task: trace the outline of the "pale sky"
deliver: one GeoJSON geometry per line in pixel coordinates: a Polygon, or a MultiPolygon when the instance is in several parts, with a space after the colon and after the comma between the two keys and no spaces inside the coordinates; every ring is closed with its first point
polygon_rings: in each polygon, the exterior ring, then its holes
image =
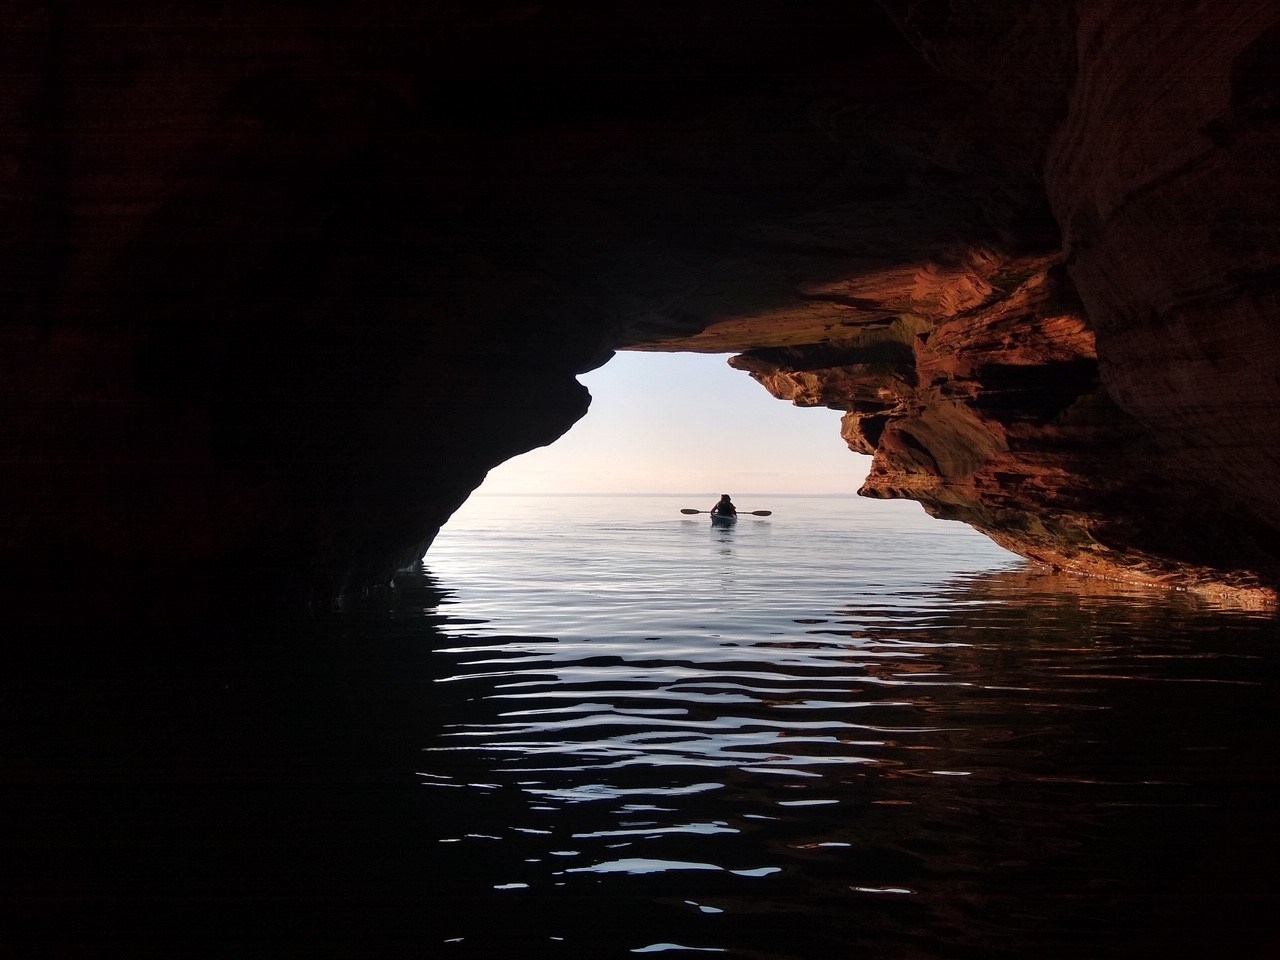
{"type": "Polygon", "coordinates": [[[668,493],[712,495],[738,494],[854,494],[866,475],[871,458],[850,452],[839,434],[841,412],[820,408],[799,408],[774,398],[744,372],[729,368],[726,355],[621,352],[606,365],[579,378],[594,397],[589,413],[558,441],[507,462],[492,470],[478,493],[668,493]]]}

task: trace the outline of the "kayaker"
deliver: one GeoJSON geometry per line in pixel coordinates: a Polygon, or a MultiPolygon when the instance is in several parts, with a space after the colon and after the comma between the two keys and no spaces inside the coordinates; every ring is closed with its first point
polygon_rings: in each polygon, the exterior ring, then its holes
{"type": "Polygon", "coordinates": [[[737,512],[736,507],[731,500],[730,495],[726,493],[722,495],[720,499],[711,510],[711,516],[736,516],[737,512]]]}

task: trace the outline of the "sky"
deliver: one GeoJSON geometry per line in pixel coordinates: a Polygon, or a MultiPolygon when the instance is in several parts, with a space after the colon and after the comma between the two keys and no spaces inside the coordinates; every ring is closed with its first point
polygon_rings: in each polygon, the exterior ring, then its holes
{"type": "Polygon", "coordinates": [[[604,366],[579,378],[594,397],[588,414],[555,443],[518,457],[493,469],[478,493],[678,493],[716,497],[720,494],[853,494],[864,480],[871,458],[850,452],[840,436],[840,412],[821,408],[800,408],[774,398],[745,373],[728,367],[726,355],[620,352],[604,366]]]}

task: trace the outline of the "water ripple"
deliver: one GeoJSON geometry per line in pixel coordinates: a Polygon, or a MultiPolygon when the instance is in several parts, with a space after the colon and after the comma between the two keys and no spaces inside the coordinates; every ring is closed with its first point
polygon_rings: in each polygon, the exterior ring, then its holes
{"type": "MultiPolygon", "coordinates": [[[[636,527],[625,544],[576,539],[577,561],[567,565],[531,540],[528,584],[497,583],[481,565],[454,569],[458,610],[469,622],[441,627],[439,729],[423,747],[420,778],[460,870],[485,876],[481,889],[528,901],[527,923],[581,955],[709,950],[747,957],[1113,957],[1178,953],[1193,937],[1163,934],[1153,917],[1213,929],[1219,915],[1256,932],[1280,909],[1280,895],[1254,887],[1247,910],[1231,891],[1279,852],[1269,798],[1280,779],[1280,757],[1268,731],[1280,724],[1274,621],[1210,608],[1190,598],[1054,577],[945,533],[915,543],[933,566],[907,561],[874,529],[838,534],[815,526],[790,545],[780,521],[768,536],[750,526],[713,541],[701,525],[680,526],[672,544],[657,528],[636,527]],[[575,917],[586,914],[617,931],[607,943],[584,933],[575,917]],[[596,567],[588,560],[595,548],[627,555],[596,567]],[[1245,830],[1233,811],[1242,805],[1258,822],[1245,830]],[[855,557],[847,569],[832,570],[831,557],[855,557]]],[[[468,933],[480,956],[495,943],[480,924],[468,933]]]]}

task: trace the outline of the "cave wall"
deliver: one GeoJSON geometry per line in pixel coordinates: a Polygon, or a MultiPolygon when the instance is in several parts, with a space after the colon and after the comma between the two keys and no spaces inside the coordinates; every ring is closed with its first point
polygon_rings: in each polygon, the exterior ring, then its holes
{"type": "Polygon", "coordinates": [[[1033,558],[1087,572],[1268,592],[1276,582],[1280,501],[1274,490],[1276,446],[1276,4],[1181,5],[1152,14],[1121,3],[727,3],[608,5],[589,3],[227,2],[181,13],[157,0],[49,0],[8,6],[2,43],[9,69],[0,108],[0,328],[3,407],[0,553],[25,601],[136,615],[236,600],[327,601],[380,582],[424,550],[440,525],[497,462],[560,436],[588,407],[575,377],[619,348],[742,351],[739,364],[781,397],[846,409],[845,439],[876,458],[864,494],[913,497],[1033,558]]]}
{"type": "Polygon", "coordinates": [[[1273,532],[1280,528],[1280,508],[1273,487],[1280,470],[1280,347],[1276,327],[1280,250],[1276,233],[1280,204],[1276,183],[1280,145],[1280,17],[1275,4],[1215,4],[1202,22],[1165,7],[1149,16],[1124,16],[1118,3],[1084,6],[1077,34],[1081,72],[1066,119],[1051,141],[1046,170],[1046,188],[1063,233],[1064,253],[1099,338],[1102,378],[1115,401],[1150,428],[1190,472],[1208,478],[1273,532]]]}
{"type": "Polygon", "coordinates": [[[400,2],[231,2],[179,10],[157,0],[58,1],[8,5],[3,40],[9,70],[0,111],[0,187],[6,228],[0,240],[3,502],[0,549],[21,592],[60,612],[64,595],[105,612],[253,601],[328,600],[382,581],[426,548],[439,526],[496,463],[557,437],[585,412],[589,397],[573,376],[607,359],[624,313],[694,276],[726,236],[759,215],[804,204],[841,154],[797,107],[846,55],[893,35],[873,7],[876,29],[859,38],[865,17],[830,3],[759,3],[747,17],[733,4],[656,4],[634,9],[564,0],[540,5],[400,2]]]}
{"type": "MultiPolygon", "coordinates": [[[[1276,495],[1280,418],[1274,275],[1277,251],[1276,4],[1165,7],[1156,16],[1124,3],[974,3],[886,5],[905,35],[936,70],[944,88],[915,99],[912,135],[889,137],[899,181],[868,202],[832,207],[767,227],[769,255],[753,255],[762,233],[751,234],[719,267],[725,276],[773,279],[759,306],[730,301],[730,280],[715,275],[677,310],[708,318],[695,335],[658,338],[658,348],[746,351],[732,361],[782,399],[845,409],[844,435],[851,448],[875,456],[863,495],[917,499],[934,515],[968,522],[1011,550],[1060,569],[1224,594],[1245,602],[1270,602],[1277,579],[1276,495]]],[[[836,114],[867,111],[864,88],[850,91],[836,114]]],[[[869,132],[859,123],[850,144],[869,132]]]]}

